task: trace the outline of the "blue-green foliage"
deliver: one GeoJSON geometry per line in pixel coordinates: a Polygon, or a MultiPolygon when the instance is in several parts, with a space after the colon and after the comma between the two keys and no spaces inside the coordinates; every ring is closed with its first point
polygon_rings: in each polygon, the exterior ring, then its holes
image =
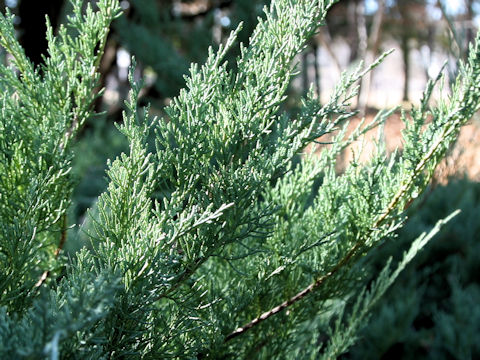
{"type": "Polygon", "coordinates": [[[0,304],[13,310],[21,308],[25,300],[29,304],[29,296],[35,293],[34,287],[44,270],[53,267],[54,252],[65,226],[63,221],[73,188],[70,172],[72,138],[90,113],[90,105],[97,95],[94,89],[98,76],[96,72],[110,23],[118,14],[119,9],[115,2],[106,0],[99,2],[102,11],[94,13],[91,7],[87,8],[86,15],[82,14],[81,3],[77,1],[66,26],[59,29],[59,34],[54,37],[52,28],[48,26],[47,38],[49,55],[44,65],[36,69],[28,59],[15,37],[10,13],[0,17],[0,44],[12,57],[9,66],[0,66],[1,109],[0,126],[0,274],[0,304]],[[73,34],[68,34],[68,29],[73,30],[73,34]]]}
{"type": "Polygon", "coordinates": [[[240,44],[239,55],[230,67],[225,60],[241,29],[236,29],[216,52],[210,48],[204,66],[192,65],[186,86],[165,110],[165,119],[152,118],[136,107],[141,87],[130,74],[131,91],[119,130],[128,141],[128,151],[107,162],[107,189],[100,195],[85,227],[91,243],[70,260],[55,257],[55,246],[66,238],[63,222],[73,187],[68,174],[71,159],[70,144],[74,133],[90,113],[97,68],[109,23],[119,13],[116,0],[99,0],[97,12],[88,7],[84,17],[78,0],[70,24],[79,34],[74,41],[62,29],[58,37],[49,36],[51,57],[41,74],[24,58],[7,19],[2,21],[0,38],[14,57],[21,76],[17,77],[14,69],[2,68],[5,77],[0,139],[2,176],[0,197],[1,223],[0,352],[1,357],[64,358],[296,358],[335,357],[347,351],[368,319],[371,309],[415,254],[438,232],[444,220],[419,235],[396,268],[388,261],[382,263],[382,271],[369,286],[372,267],[363,259],[380,245],[391,240],[403,223],[405,206],[425,188],[433,171],[464,124],[480,106],[480,43],[472,46],[469,61],[462,69],[451,97],[430,108],[433,83],[428,86],[422,106],[414,111],[404,134],[405,154],[388,158],[381,142],[369,163],[363,165],[354,160],[341,176],[334,171],[337,154],[366,131],[381,124],[395,110],[383,111],[370,123],[345,136],[349,118],[355,115],[348,102],[357,94],[357,82],[379,62],[344,73],[330,100],[322,106],[310,93],[294,115],[281,110],[289,83],[295,74],[294,59],[302,51],[334,1],[276,0],[266,9],[247,45],[240,44]],[[322,140],[328,134],[333,144],[314,155],[305,146],[322,140]],[[43,165],[42,145],[51,143],[52,164],[43,165]],[[31,335],[30,346],[21,339],[22,332],[31,335]],[[35,147],[23,147],[23,136],[35,147]],[[36,119],[35,127],[25,119],[36,119]]]}
{"type": "Polygon", "coordinates": [[[69,224],[80,224],[80,226],[74,226],[69,229],[68,236],[68,240],[65,244],[64,248],[67,253],[73,253],[84,246],[89,246],[88,232],[92,225],[91,219],[86,214],[88,208],[92,208],[95,212],[97,198],[106,188],[108,183],[105,177],[105,172],[107,165],[107,160],[117,156],[128,149],[128,143],[124,136],[120,134],[115,126],[104,118],[98,118],[90,122],[94,126],[84,131],[78,142],[74,143],[72,151],[80,155],[73,158],[72,163],[72,176],[74,180],[74,190],[72,196],[72,203],[68,211],[69,224]]]}
{"type": "Polygon", "coordinates": [[[478,256],[480,245],[478,241],[480,206],[480,185],[466,180],[453,180],[448,185],[438,187],[428,194],[421,207],[412,216],[399,234],[399,239],[382,250],[378,257],[382,258],[399,251],[412,236],[431,227],[437,218],[444,216],[453,208],[458,208],[463,211],[444,228],[435,241],[408,268],[380,303],[375,317],[361,335],[362,340],[352,349],[350,357],[358,359],[388,357],[396,352],[401,358],[416,359],[464,359],[477,358],[480,354],[480,311],[478,305],[480,298],[480,288],[478,280],[479,267],[478,256]]]}

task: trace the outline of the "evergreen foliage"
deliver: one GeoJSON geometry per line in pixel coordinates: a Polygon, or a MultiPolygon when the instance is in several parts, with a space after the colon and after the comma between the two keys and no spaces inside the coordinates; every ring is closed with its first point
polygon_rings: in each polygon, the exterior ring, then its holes
{"type": "Polygon", "coordinates": [[[405,207],[424,190],[434,170],[463,125],[480,106],[480,43],[472,45],[468,62],[463,65],[451,95],[431,108],[430,99],[436,81],[429,82],[421,106],[405,115],[404,152],[388,158],[380,141],[373,159],[365,165],[354,160],[342,176],[335,173],[336,155],[367,130],[382,124],[395,109],[381,112],[372,122],[345,136],[348,119],[355,115],[348,103],[356,95],[358,79],[380,62],[345,73],[328,103],[322,105],[309,93],[296,114],[282,110],[288,84],[296,72],[293,62],[322,21],[334,1],[276,0],[266,9],[246,47],[240,44],[240,54],[232,67],[225,60],[241,29],[237,28],[217,51],[210,49],[204,66],[192,65],[186,86],[165,110],[167,119],[153,119],[136,107],[141,86],[130,75],[131,89],[122,124],[117,127],[128,141],[129,150],[107,164],[108,187],[90,215],[90,247],[81,249],[72,260],[56,257],[66,237],[65,218],[73,187],[70,172],[72,138],[90,113],[90,105],[95,98],[96,72],[110,22],[120,14],[116,0],[100,0],[95,11],[89,6],[82,12],[82,0],[73,0],[74,13],[56,37],[49,29],[49,55],[45,65],[35,70],[16,41],[9,16],[0,18],[0,41],[13,58],[12,67],[1,67],[2,113],[0,120],[0,277],[0,354],[2,358],[293,358],[318,357],[333,358],[348,350],[376,302],[407,264],[445,222],[441,220],[415,240],[395,268],[388,260],[379,276],[367,287],[371,269],[364,256],[392,238],[403,223],[405,207]],[[332,144],[316,153],[305,150],[308,144],[320,141],[327,135],[333,138],[332,144]]]}
{"type": "Polygon", "coordinates": [[[352,348],[347,358],[359,359],[374,358],[390,358],[393,354],[404,359],[472,359],[480,357],[480,314],[478,308],[480,291],[478,278],[479,266],[477,255],[480,250],[478,241],[480,188],[479,184],[464,180],[452,180],[449,184],[437,188],[426,197],[421,208],[414,212],[406,225],[399,233],[399,240],[385,246],[370,263],[375,264],[381,263],[385,257],[399,253],[408,243],[413,235],[431,227],[438,217],[446,216],[453,206],[463,211],[446,226],[427,250],[417,257],[380,302],[375,317],[361,334],[362,341],[352,348]]]}
{"type": "Polygon", "coordinates": [[[11,56],[11,66],[0,66],[0,78],[2,111],[0,126],[0,189],[1,235],[0,303],[11,311],[24,311],[37,292],[35,285],[39,280],[43,271],[55,269],[55,249],[65,230],[65,213],[70,201],[73,184],[69,174],[72,155],[70,149],[73,137],[90,113],[90,105],[97,95],[93,90],[98,77],[97,70],[110,22],[119,15],[119,8],[115,1],[104,0],[98,3],[100,11],[95,12],[89,6],[83,14],[81,2],[77,2],[66,26],[61,27],[57,36],[53,36],[53,29],[48,25],[47,35],[49,56],[44,66],[35,70],[16,39],[12,23],[13,17],[8,10],[6,16],[0,16],[0,43],[11,56]]]}

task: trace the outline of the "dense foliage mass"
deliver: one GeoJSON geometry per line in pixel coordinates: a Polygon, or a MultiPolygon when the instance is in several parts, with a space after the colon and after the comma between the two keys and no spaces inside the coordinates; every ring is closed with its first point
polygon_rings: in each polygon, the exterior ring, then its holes
{"type": "Polygon", "coordinates": [[[374,317],[361,334],[361,340],[351,350],[348,358],[359,359],[382,358],[435,359],[474,359],[480,357],[480,314],[478,306],[480,300],[479,265],[477,254],[480,252],[478,239],[480,208],[480,184],[463,179],[451,181],[448,185],[438,187],[427,196],[411,216],[405,227],[400,231],[398,240],[387,244],[370,262],[373,266],[380,264],[381,260],[393,254],[399,254],[402,248],[408,244],[413,235],[431,227],[439,217],[444,217],[454,208],[459,208],[462,212],[444,228],[429,247],[412,262],[385,297],[380,301],[374,317]]]}
{"type": "Polygon", "coordinates": [[[153,118],[136,106],[141,86],[130,73],[131,90],[122,123],[118,128],[128,141],[129,150],[107,164],[108,187],[90,213],[89,244],[71,259],[63,258],[60,251],[66,239],[66,216],[75,182],[70,172],[73,138],[91,112],[99,64],[110,23],[121,14],[117,0],[99,0],[95,7],[73,0],[74,12],[56,36],[48,28],[49,53],[44,65],[33,67],[15,38],[11,15],[0,18],[0,44],[11,54],[11,66],[1,66],[0,169],[0,349],[1,358],[300,358],[315,357],[334,358],[347,351],[368,319],[370,311],[403,268],[453,214],[428,226],[394,267],[391,260],[382,262],[380,273],[373,279],[368,257],[379,245],[389,241],[403,224],[405,209],[423,190],[461,127],[480,106],[480,44],[472,45],[468,62],[463,65],[451,94],[431,107],[430,96],[439,78],[428,83],[421,105],[405,115],[404,150],[387,158],[382,142],[367,165],[354,160],[342,175],[335,174],[336,155],[366,131],[381,124],[395,109],[380,112],[371,124],[362,125],[346,137],[346,124],[355,113],[349,106],[359,80],[377,63],[345,73],[327,104],[321,105],[311,92],[295,114],[282,109],[290,81],[296,72],[293,62],[324,18],[333,1],[276,0],[266,9],[246,47],[242,45],[233,67],[224,60],[242,29],[237,29],[217,51],[211,49],[204,66],[192,65],[185,89],[165,109],[166,119],[153,118]],[[315,149],[315,143],[328,137],[330,145],[315,149]]]}

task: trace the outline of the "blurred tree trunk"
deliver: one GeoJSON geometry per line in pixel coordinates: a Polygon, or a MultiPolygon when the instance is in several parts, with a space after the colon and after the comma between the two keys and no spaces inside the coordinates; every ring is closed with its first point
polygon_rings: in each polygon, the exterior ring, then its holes
{"type": "Polygon", "coordinates": [[[358,41],[357,22],[357,1],[349,1],[347,7],[347,14],[348,32],[347,39],[349,46],[350,50],[349,63],[351,63],[358,58],[358,47],[359,39],[358,41]]]}
{"type": "Polygon", "coordinates": [[[319,50],[318,43],[314,42],[312,47],[314,58],[315,81],[315,87],[318,99],[321,99],[321,82],[320,67],[319,50]]]}
{"type": "Polygon", "coordinates": [[[399,30],[400,44],[402,53],[404,74],[403,101],[410,101],[410,78],[411,74],[410,51],[410,39],[420,39],[421,37],[422,28],[425,24],[425,2],[411,0],[409,1],[398,1],[397,6],[400,18],[400,32],[399,30]]]}
{"type": "Polygon", "coordinates": [[[302,55],[302,82],[303,92],[305,96],[308,92],[310,84],[308,73],[309,68],[308,63],[308,56],[309,52],[307,47],[307,50],[304,51],[302,55]]]}
{"type": "Polygon", "coordinates": [[[318,98],[320,99],[321,93],[321,70],[319,64],[320,61],[319,56],[319,47],[316,41],[311,41],[310,46],[303,52],[302,57],[302,80],[303,92],[306,96],[309,91],[311,86],[311,82],[309,72],[312,65],[314,69],[314,78],[313,82],[314,88],[318,98]],[[310,59],[313,59],[313,64],[312,62],[310,59]]]}
{"type": "Polygon", "coordinates": [[[364,1],[359,1],[356,6],[356,18],[358,42],[357,49],[357,57],[362,60],[365,60],[366,53],[368,45],[368,34],[366,20],[365,9],[365,5],[364,1]]]}
{"type": "Polygon", "coordinates": [[[425,77],[427,79],[431,77],[431,74],[429,70],[432,63],[433,55],[435,51],[435,43],[436,25],[430,24],[428,27],[425,47],[422,46],[421,53],[423,60],[422,64],[424,69],[425,77]]]}
{"type": "MultiPolygon", "coordinates": [[[[337,54],[332,47],[333,42],[328,25],[326,23],[321,29],[318,34],[313,41],[318,41],[323,46],[331,58],[332,61],[339,74],[342,72],[340,61],[337,55],[337,54]]],[[[315,45],[318,49],[318,43],[316,42],[315,45]]]]}
{"type": "Polygon", "coordinates": [[[467,54],[468,52],[468,44],[473,43],[474,39],[474,23],[473,25],[474,17],[473,4],[473,0],[465,0],[466,1],[467,15],[467,19],[466,29],[467,27],[466,34],[466,44],[465,48],[467,49],[467,54]]]}
{"type": "MultiPolygon", "coordinates": [[[[365,59],[367,66],[373,62],[377,56],[380,43],[380,35],[385,12],[385,0],[378,0],[378,7],[377,11],[373,17],[370,34],[367,44],[365,59]]],[[[367,108],[368,106],[372,80],[373,75],[373,71],[370,71],[363,77],[359,97],[359,108],[362,114],[366,114],[367,108]]],[[[363,16],[365,19],[365,14],[363,16]]]]}
{"type": "Polygon", "coordinates": [[[409,99],[409,92],[410,70],[410,62],[409,58],[410,53],[409,44],[409,37],[407,34],[403,34],[402,38],[401,39],[401,47],[403,60],[404,70],[404,80],[403,97],[403,101],[408,101],[409,99]]]}

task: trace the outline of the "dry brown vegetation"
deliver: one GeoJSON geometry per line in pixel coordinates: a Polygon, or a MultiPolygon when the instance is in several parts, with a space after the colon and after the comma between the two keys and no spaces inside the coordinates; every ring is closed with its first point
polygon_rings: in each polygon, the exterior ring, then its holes
{"type": "MultiPolygon", "coordinates": [[[[477,120],[473,120],[463,127],[459,135],[458,141],[453,145],[447,157],[438,166],[434,176],[434,183],[445,184],[449,178],[466,176],[473,181],[480,181],[480,160],[476,156],[480,151],[480,122],[477,120]]],[[[378,136],[378,129],[373,129],[367,133],[363,139],[360,139],[343,151],[337,162],[337,171],[342,172],[354,156],[358,156],[360,161],[366,161],[371,157],[375,147],[374,141],[378,136]],[[363,147],[362,151],[359,150],[363,147]]],[[[384,138],[386,142],[386,148],[389,154],[396,149],[402,150],[402,131],[404,126],[399,114],[394,114],[386,121],[381,134],[384,138]]],[[[359,123],[361,119],[354,119],[349,123],[347,134],[355,129],[359,123]]],[[[375,113],[369,113],[366,118],[366,123],[372,120],[375,113]]]]}

